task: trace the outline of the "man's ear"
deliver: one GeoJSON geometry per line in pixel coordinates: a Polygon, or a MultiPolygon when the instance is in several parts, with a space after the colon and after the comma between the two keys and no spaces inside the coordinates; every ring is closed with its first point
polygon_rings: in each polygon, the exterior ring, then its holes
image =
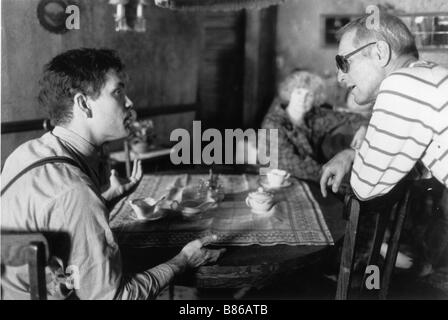
{"type": "Polygon", "coordinates": [[[92,112],[90,107],[87,103],[87,98],[84,94],[80,93],[77,93],[74,97],[74,106],[83,113],[86,117],[87,118],[91,118],[92,116],[92,112]]]}
{"type": "Polygon", "coordinates": [[[376,52],[375,50],[376,57],[381,67],[383,67],[387,66],[390,61],[392,54],[390,46],[387,42],[381,40],[377,42],[376,47],[376,52]]]}

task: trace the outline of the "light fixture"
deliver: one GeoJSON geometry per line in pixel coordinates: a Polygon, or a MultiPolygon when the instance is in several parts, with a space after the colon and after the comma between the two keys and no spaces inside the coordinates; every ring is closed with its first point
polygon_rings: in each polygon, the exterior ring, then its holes
{"type": "Polygon", "coordinates": [[[129,0],[109,0],[109,4],[117,6],[116,7],[116,14],[114,15],[115,21],[115,31],[120,32],[124,32],[132,30],[128,25],[127,22],[125,12],[125,5],[127,4],[129,0]]]}
{"type": "Polygon", "coordinates": [[[231,11],[245,9],[261,9],[273,5],[277,5],[285,2],[287,0],[154,0],[156,5],[160,7],[177,10],[207,11],[231,11]]]}
{"type": "Polygon", "coordinates": [[[140,0],[138,1],[137,10],[137,14],[134,29],[137,32],[145,32],[146,30],[146,20],[143,13],[144,9],[144,5],[145,7],[147,4],[146,0],[140,0]]]}

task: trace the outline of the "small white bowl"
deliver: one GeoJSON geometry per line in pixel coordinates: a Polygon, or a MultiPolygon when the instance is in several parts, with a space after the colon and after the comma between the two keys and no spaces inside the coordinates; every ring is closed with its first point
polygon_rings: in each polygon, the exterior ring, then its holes
{"type": "Polygon", "coordinates": [[[149,197],[141,199],[136,199],[129,201],[130,204],[134,211],[138,220],[156,220],[160,219],[164,217],[167,212],[159,207],[159,201],[149,197]]]}

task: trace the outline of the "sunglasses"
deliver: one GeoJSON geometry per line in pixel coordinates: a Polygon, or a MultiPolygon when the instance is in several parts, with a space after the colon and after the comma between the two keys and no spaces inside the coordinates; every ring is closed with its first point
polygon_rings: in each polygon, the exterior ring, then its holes
{"type": "Polygon", "coordinates": [[[373,44],[376,44],[376,42],[371,42],[345,55],[336,55],[335,60],[336,58],[336,64],[338,69],[342,71],[343,73],[347,73],[349,70],[349,63],[348,58],[349,58],[360,51],[369,46],[373,44]]]}

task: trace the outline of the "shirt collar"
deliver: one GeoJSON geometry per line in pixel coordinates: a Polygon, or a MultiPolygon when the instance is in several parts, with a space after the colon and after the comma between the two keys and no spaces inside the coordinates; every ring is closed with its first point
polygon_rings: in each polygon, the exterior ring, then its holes
{"type": "Polygon", "coordinates": [[[97,153],[99,149],[93,144],[76,133],[64,127],[56,126],[52,132],[55,136],[65,141],[80,153],[85,156],[89,156],[93,155],[97,153]]]}
{"type": "Polygon", "coordinates": [[[401,68],[413,67],[418,61],[419,60],[413,57],[411,58],[410,58],[404,62],[401,68]]]}

